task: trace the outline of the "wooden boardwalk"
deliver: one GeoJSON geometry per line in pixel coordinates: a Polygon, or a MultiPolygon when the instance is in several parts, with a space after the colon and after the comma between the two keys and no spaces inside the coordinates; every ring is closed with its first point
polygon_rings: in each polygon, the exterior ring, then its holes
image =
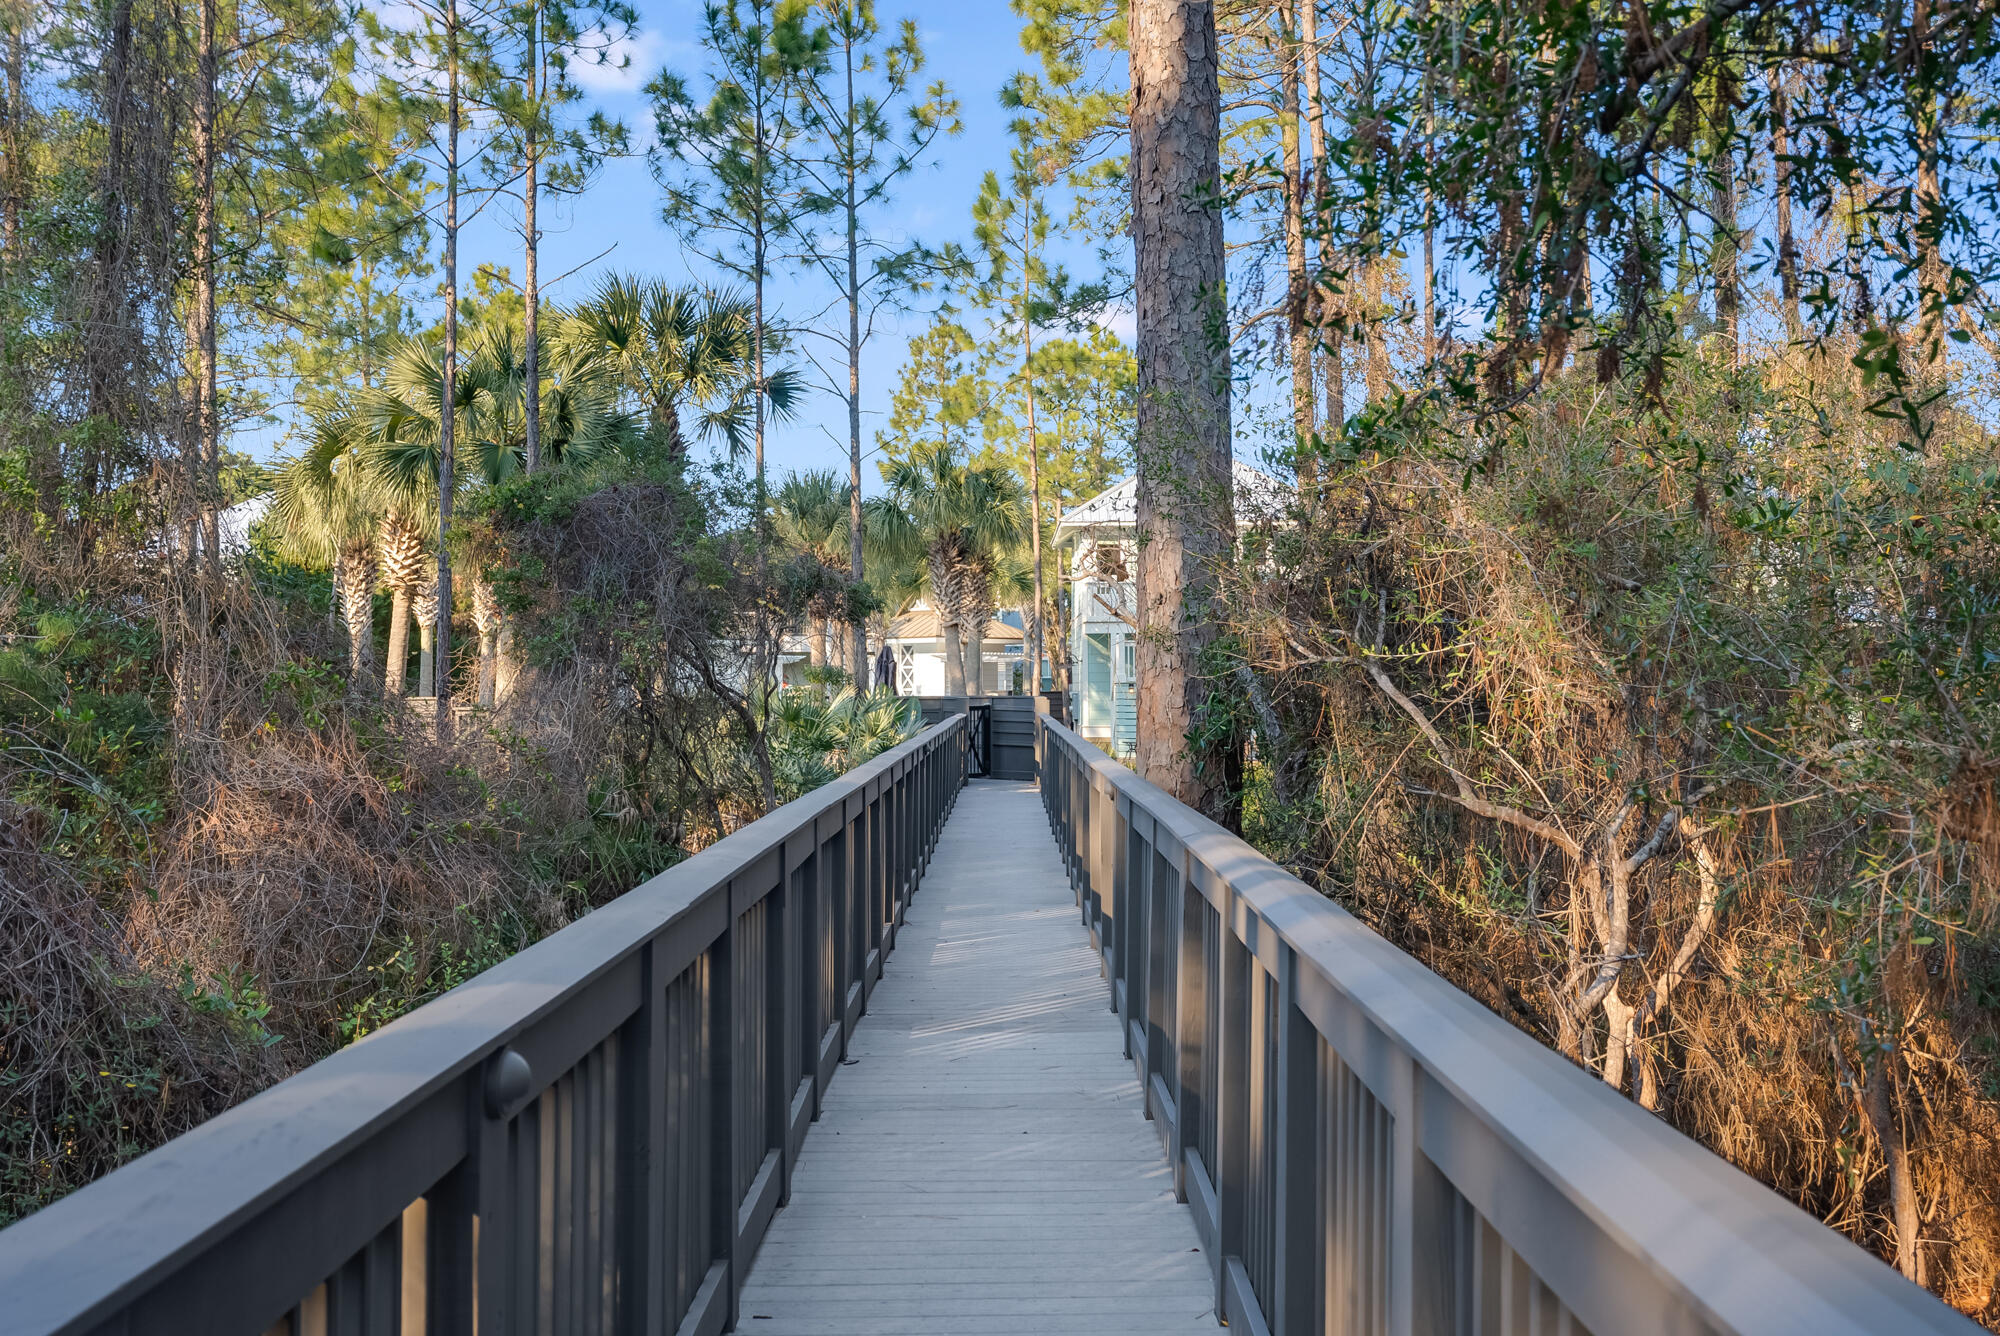
{"type": "Polygon", "coordinates": [[[1212,1276],[1187,1208],[1176,1202],[1159,1138],[1143,1117],[1140,1086],[1121,1046],[1119,1028],[1033,784],[969,783],[948,823],[881,981],[850,1043],[850,1067],[832,1085],[795,1170],[790,1205],[776,1215],[741,1294],[739,1330],[768,1336],[975,1336],[1016,1334],[1215,1333],[1212,1276]]]}

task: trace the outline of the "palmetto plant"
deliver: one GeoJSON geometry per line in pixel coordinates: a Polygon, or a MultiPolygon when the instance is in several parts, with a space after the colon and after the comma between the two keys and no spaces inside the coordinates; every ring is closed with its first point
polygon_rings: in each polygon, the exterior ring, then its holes
{"type": "MultiPolygon", "coordinates": [[[[851,529],[848,486],[830,469],[792,473],[771,495],[771,520],[773,536],[781,548],[820,566],[831,577],[821,583],[830,590],[843,586],[849,578],[849,542],[851,529]]],[[[828,659],[828,623],[844,615],[844,608],[824,601],[808,608],[812,664],[823,665],[828,659]]]]}
{"type": "MultiPolygon", "coordinates": [[[[636,401],[645,416],[648,435],[672,456],[685,456],[689,444],[681,415],[686,411],[697,434],[721,439],[733,454],[742,448],[753,423],[755,406],[754,326],[750,304],[738,295],[616,274],[606,279],[592,296],[573,311],[553,322],[553,345],[559,360],[578,374],[610,380],[636,401]]],[[[767,374],[766,405],[780,420],[793,415],[803,392],[795,371],[781,369],[767,374]]],[[[776,351],[775,341],[766,338],[766,357],[776,351]]]]}
{"type": "Polygon", "coordinates": [[[869,507],[869,522],[879,544],[923,558],[926,593],[938,610],[944,642],[948,694],[965,693],[964,631],[984,629],[1001,563],[1022,545],[1028,532],[1027,494],[1018,476],[1003,464],[969,464],[947,445],[920,445],[907,458],[883,465],[889,494],[869,507]]]}
{"type": "Polygon", "coordinates": [[[803,794],[913,737],[922,727],[921,703],[914,697],[897,697],[884,690],[859,694],[844,686],[829,699],[815,688],[783,691],[775,703],[772,719],[773,763],[781,795],[787,799],[803,794]]]}

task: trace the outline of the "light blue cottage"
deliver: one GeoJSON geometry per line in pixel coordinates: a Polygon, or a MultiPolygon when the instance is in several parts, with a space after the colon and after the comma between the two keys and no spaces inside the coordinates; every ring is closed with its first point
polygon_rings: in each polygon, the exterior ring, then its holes
{"type": "MultiPolygon", "coordinates": [[[[1070,593],[1070,716],[1079,732],[1115,757],[1129,758],[1136,748],[1135,640],[1137,609],[1132,574],[1136,553],[1136,478],[1127,478],[1061,515],[1055,534],[1057,553],[1070,593]]],[[[1239,524],[1247,514],[1267,511],[1286,492],[1283,483],[1242,463],[1233,463],[1233,481],[1239,524]]]]}

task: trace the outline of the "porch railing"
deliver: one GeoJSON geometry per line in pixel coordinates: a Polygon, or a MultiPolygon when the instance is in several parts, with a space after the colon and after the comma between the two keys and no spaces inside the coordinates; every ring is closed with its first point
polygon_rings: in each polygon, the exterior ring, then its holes
{"type": "Polygon", "coordinates": [[[1045,715],[1038,720],[1043,800],[1110,980],[1111,1000],[1216,1278],[1219,1309],[1238,1332],[1483,1336],[1728,1334],[1734,1336],[1977,1333],[1977,1327],[1861,1249],[1482,1007],[1276,865],[1045,715]]]}
{"type": "Polygon", "coordinates": [[[731,1324],[749,1261],[788,1191],[791,1168],[964,778],[966,732],[959,716],[750,825],[444,996],[0,1234],[0,1333],[260,1333],[324,1334],[718,1332],[731,1324]]]}

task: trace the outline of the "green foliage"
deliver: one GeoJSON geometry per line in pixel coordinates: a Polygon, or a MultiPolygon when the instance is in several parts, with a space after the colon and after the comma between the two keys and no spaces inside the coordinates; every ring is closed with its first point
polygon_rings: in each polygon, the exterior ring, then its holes
{"type": "Polygon", "coordinates": [[[893,394],[887,427],[876,434],[877,448],[891,464],[905,461],[922,446],[938,446],[968,455],[973,452],[977,438],[974,432],[991,406],[997,389],[978,364],[973,336],[947,312],[909,342],[899,383],[893,394]]]}
{"type": "MultiPolygon", "coordinates": [[[[556,314],[553,350],[571,375],[594,382],[607,381],[632,400],[645,415],[648,444],[671,455],[685,455],[690,441],[684,414],[691,415],[694,439],[717,438],[735,455],[746,445],[756,409],[756,311],[740,294],[612,274],[574,311],[556,314]]],[[[766,368],[764,406],[782,421],[796,411],[803,390],[792,368],[766,368]]],[[[766,331],[764,354],[774,358],[783,346],[775,333],[766,331]]]]}
{"type": "Polygon", "coordinates": [[[336,1031],[341,1043],[353,1042],[484,972],[530,944],[535,936],[528,926],[511,917],[482,918],[462,906],[457,940],[419,941],[406,933],[383,958],[363,967],[365,994],[353,1002],[337,1022],[336,1031]]]}
{"type": "Polygon", "coordinates": [[[1039,344],[1023,375],[1010,379],[984,418],[985,440],[1019,473],[1026,476],[1028,444],[1021,398],[1029,386],[1035,394],[1035,419],[1047,545],[1062,512],[1092,497],[1131,472],[1135,412],[1136,364],[1130,350],[1113,331],[1096,327],[1084,338],[1055,338],[1039,344]]]}
{"type": "Polygon", "coordinates": [[[159,668],[159,638],[154,624],[130,622],[89,599],[24,604],[15,615],[31,629],[8,637],[0,651],[0,743],[18,781],[9,786],[15,800],[33,805],[54,828],[46,848],[72,863],[85,878],[122,880],[135,871],[150,828],[165,813],[171,766],[166,723],[156,704],[167,683],[159,668]]]}
{"type": "Polygon", "coordinates": [[[772,753],[781,795],[786,801],[804,794],[914,737],[922,728],[921,702],[911,697],[897,697],[884,689],[860,694],[844,685],[830,695],[820,686],[780,692],[773,714],[772,753]]]}

